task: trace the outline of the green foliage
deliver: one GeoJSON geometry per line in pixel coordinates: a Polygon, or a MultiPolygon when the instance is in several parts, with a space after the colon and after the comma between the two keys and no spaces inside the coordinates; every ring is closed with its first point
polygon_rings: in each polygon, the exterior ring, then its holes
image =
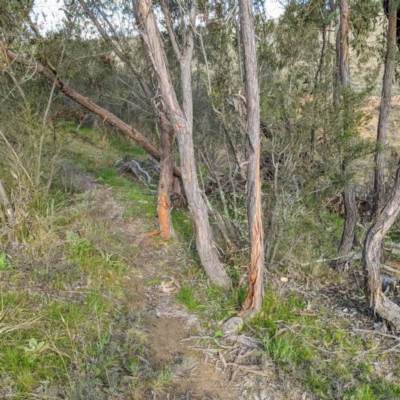
{"type": "MultiPolygon", "coordinates": [[[[124,279],[136,258],[137,247],[123,257],[118,251],[120,247],[107,232],[106,222],[93,223],[85,215],[92,201],[79,181],[89,171],[100,184],[106,184],[125,205],[124,218],[139,218],[154,229],[156,214],[156,195],[145,185],[116,172],[115,162],[127,154],[144,160],[147,153],[101,121],[56,93],[49,102],[50,85],[41,78],[27,80],[26,68],[3,60],[0,89],[4,100],[0,112],[0,173],[16,216],[14,224],[0,204],[0,279],[11,283],[2,296],[0,335],[0,381],[5,376],[6,392],[21,398],[48,396],[47,387],[60,388],[59,397],[93,400],[103,388],[110,397],[117,393],[115,382],[122,370],[131,375],[134,388],[129,396],[144,399],[143,386],[159,392],[171,382],[172,370],[169,366],[157,371],[139,359],[145,352],[145,335],[133,329],[124,310],[134,303],[124,279]],[[10,263],[5,255],[18,242],[22,252],[10,263]],[[26,286],[36,293],[28,299],[26,286]],[[34,267],[23,258],[29,255],[34,267]],[[49,114],[43,122],[48,103],[49,114]],[[19,92],[18,81],[26,97],[19,92]]],[[[360,137],[360,131],[369,121],[363,108],[379,73],[379,55],[385,48],[372,43],[368,34],[375,28],[381,3],[373,0],[350,2],[352,45],[359,57],[355,66],[363,73],[351,73],[355,83],[351,91],[339,87],[340,105],[332,101],[336,63],[330,30],[338,31],[338,12],[329,10],[324,0],[286,1],[286,11],[279,21],[265,21],[260,11],[256,18],[262,125],[261,166],[264,215],[267,237],[267,261],[271,269],[318,285],[327,280],[337,280],[324,261],[335,257],[344,222],[329,206],[350,181],[361,182],[359,165],[354,164],[379,149],[360,137]]],[[[234,285],[228,291],[208,284],[194,248],[194,227],[188,211],[174,210],[171,217],[178,237],[190,249],[191,260],[181,261],[185,280],[175,299],[190,310],[202,312],[215,338],[222,334],[214,323],[237,313],[246,297],[246,288],[241,281],[248,259],[245,171],[238,171],[249,150],[244,131],[246,124],[246,100],[243,88],[242,43],[231,4],[210,4],[200,1],[199,7],[202,20],[193,60],[194,124],[197,170],[214,209],[220,212],[230,230],[232,244],[229,248],[216,237],[234,285]],[[215,180],[221,178],[222,191],[215,180]]],[[[319,398],[392,398],[400,394],[397,384],[375,379],[372,361],[380,360],[374,341],[348,334],[344,323],[330,324],[323,311],[307,316],[312,300],[271,287],[266,292],[261,313],[250,323],[268,355],[276,364],[312,390],[319,398]]],[[[66,5],[66,19],[61,28],[38,39],[26,23],[33,1],[0,2],[0,36],[13,50],[42,62],[46,58],[80,92],[136,128],[157,145],[160,136],[150,101],[143,99],[135,74],[115,57],[111,44],[100,40],[75,1],[66,5]]],[[[148,66],[141,51],[139,37],[132,35],[131,5],[110,2],[100,5],[111,20],[113,15],[123,20],[112,34],[140,75],[144,76],[148,66]]],[[[167,50],[172,79],[180,93],[180,73],[167,35],[162,31],[163,42],[167,50]]],[[[181,8],[171,4],[172,19],[177,22],[181,8]]],[[[163,277],[146,279],[149,286],[162,283],[163,277]]],[[[399,229],[393,228],[389,238],[397,241],[399,229]]],[[[184,25],[174,24],[180,39],[184,25]]]]}

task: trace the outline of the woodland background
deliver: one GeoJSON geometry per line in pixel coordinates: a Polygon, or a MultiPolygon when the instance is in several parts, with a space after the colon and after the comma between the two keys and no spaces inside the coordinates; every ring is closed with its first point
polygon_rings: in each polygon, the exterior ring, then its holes
{"type": "Polygon", "coordinates": [[[277,398],[384,399],[400,397],[398,356],[400,319],[397,284],[399,273],[400,238],[397,217],[400,207],[398,108],[398,1],[320,0],[285,1],[283,16],[275,20],[266,19],[265,2],[173,1],[66,1],[59,5],[64,17],[52,31],[34,15],[32,0],[0,0],[0,279],[0,397],[20,399],[161,398],[262,398],[268,392],[277,398]],[[196,349],[214,361],[221,391],[200,385],[200,378],[213,376],[185,344],[181,353],[163,340],[170,336],[176,345],[184,338],[181,326],[189,328],[186,335],[199,340],[196,349]],[[223,323],[238,314],[244,322],[234,339],[225,329],[223,323]]]}

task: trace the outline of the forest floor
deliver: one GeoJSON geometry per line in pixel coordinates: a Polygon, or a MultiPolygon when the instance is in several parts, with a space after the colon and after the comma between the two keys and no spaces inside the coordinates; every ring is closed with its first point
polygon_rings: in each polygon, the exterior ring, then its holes
{"type": "Polygon", "coordinates": [[[223,333],[222,323],[238,312],[246,291],[246,266],[243,257],[234,253],[224,255],[234,286],[225,291],[210,284],[202,271],[193,246],[193,227],[187,212],[174,209],[173,220],[178,237],[167,242],[158,236],[155,211],[156,199],[152,189],[134,178],[116,173],[115,162],[127,153],[145,161],[142,151],[121,139],[113,139],[109,134],[82,129],[78,135],[70,131],[71,140],[62,155],[63,160],[56,184],[64,194],[50,203],[36,235],[24,243],[16,243],[0,257],[0,399],[62,399],[75,400],[108,399],[255,399],[358,399],[363,400],[400,398],[399,342],[370,312],[363,291],[361,267],[358,263],[344,275],[331,271],[321,273],[322,264],[313,262],[296,270],[280,267],[269,269],[266,279],[266,291],[262,312],[235,335],[223,333]]]}

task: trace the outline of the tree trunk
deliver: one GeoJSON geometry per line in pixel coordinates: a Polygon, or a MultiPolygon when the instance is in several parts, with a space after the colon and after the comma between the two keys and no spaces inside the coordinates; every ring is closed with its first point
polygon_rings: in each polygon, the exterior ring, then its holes
{"type": "Polygon", "coordinates": [[[351,258],[351,252],[356,232],[357,214],[354,186],[350,183],[349,185],[342,194],[343,199],[345,208],[345,212],[346,216],[345,223],[338,255],[339,258],[337,264],[337,268],[342,269],[346,267],[348,263],[351,258]]]}
{"type": "Polygon", "coordinates": [[[370,307],[384,319],[390,322],[394,327],[396,331],[400,331],[400,307],[396,304],[390,301],[382,292],[382,279],[380,273],[380,267],[381,249],[382,241],[385,235],[395,221],[400,211],[400,163],[399,161],[393,188],[388,200],[381,213],[368,231],[365,239],[362,259],[364,275],[364,280],[366,296],[370,303],[370,307]]]}
{"type": "MultiPolygon", "coordinates": [[[[349,182],[342,195],[345,206],[346,212],[345,224],[341,242],[338,253],[339,257],[340,257],[337,263],[337,268],[342,269],[346,266],[349,261],[350,254],[354,240],[354,235],[356,234],[357,212],[354,187],[353,183],[349,182]]],[[[346,91],[350,88],[349,41],[349,7],[348,0],[341,0],[340,5],[340,26],[339,37],[336,42],[337,48],[337,53],[339,57],[339,64],[340,82],[339,93],[341,88],[345,97],[346,95],[346,91]]],[[[346,127],[348,116],[344,115],[344,130],[346,127]]],[[[343,171],[344,173],[347,166],[343,163],[343,171]]]]}
{"type": "Polygon", "coordinates": [[[340,40],[339,44],[340,52],[340,81],[341,85],[345,88],[349,88],[350,84],[350,76],[349,39],[349,7],[348,0],[341,0],[340,5],[340,40]]]}
{"type": "Polygon", "coordinates": [[[173,173],[174,160],[173,153],[173,132],[171,124],[167,120],[163,118],[163,114],[160,115],[159,122],[161,134],[161,158],[160,165],[161,165],[159,186],[158,189],[158,207],[157,205],[158,219],[161,235],[161,236],[167,239],[174,235],[173,224],[172,226],[171,215],[172,208],[171,201],[171,196],[173,189],[174,180],[173,173]]]}
{"type": "Polygon", "coordinates": [[[257,60],[252,4],[251,0],[239,0],[239,4],[244,57],[245,77],[245,83],[247,99],[247,121],[246,132],[249,145],[248,150],[247,193],[247,210],[251,251],[247,297],[243,305],[243,309],[247,311],[248,316],[260,311],[262,303],[263,287],[264,257],[263,228],[261,198],[260,165],[260,107],[257,60]]]}
{"type": "MultiPolygon", "coordinates": [[[[147,139],[138,131],[120,119],[110,112],[99,106],[88,98],[82,95],[70,87],[59,77],[39,63],[32,61],[20,56],[9,50],[6,50],[7,55],[11,60],[35,70],[52,82],[62,92],[68,97],[88,110],[101,117],[106,122],[115,127],[128,137],[132,139],[141,147],[158,161],[161,161],[161,152],[147,139]]],[[[174,175],[179,178],[182,178],[181,170],[175,166],[173,168],[174,175]]]]}
{"type": "MultiPolygon", "coordinates": [[[[192,132],[191,98],[184,96],[183,109],[179,106],[171,79],[164,50],[162,46],[151,0],[133,0],[136,21],[142,40],[146,44],[142,47],[148,54],[151,61],[149,69],[158,83],[160,95],[168,111],[169,117],[178,140],[183,182],[189,208],[195,225],[197,250],[203,266],[207,274],[215,284],[226,287],[230,285],[230,280],[223,267],[219,261],[214,248],[212,240],[211,228],[208,220],[207,209],[202,198],[196,171],[192,132]]],[[[181,66],[182,91],[183,95],[188,91],[191,95],[190,68],[191,55],[185,59],[179,59],[181,66]]],[[[194,44],[188,43],[189,47],[186,51],[192,52],[194,44]]]]}
{"type": "Polygon", "coordinates": [[[379,147],[375,154],[375,168],[374,191],[374,197],[373,214],[378,213],[382,207],[382,204],[385,192],[385,157],[384,148],[386,145],[387,139],[388,125],[391,97],[392,83],[394,74],[396,51],[396,39],[397,13],[394,0],[389,0],[388,28],[387,39],[387,47],[381,99],[379,118],[377,136],[377,140],[379,147]]]}

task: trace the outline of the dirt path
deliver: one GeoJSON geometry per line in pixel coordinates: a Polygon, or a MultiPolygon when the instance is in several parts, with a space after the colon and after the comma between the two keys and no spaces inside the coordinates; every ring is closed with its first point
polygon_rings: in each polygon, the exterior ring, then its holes
{"type": "Polygon", "coordinates": [[[193,350],[193,341],[181,341],[199,330],[199,322],[197,316],[188,313],[174,302],[174,297],[179,289],[178,276],[180,275],[179,264],[185,258],[184,251],[177,245],[169,246],[160,242],[157,236],[147,233],[144,228],[145,223],[139,219],[134,220],[122,217],[124,209],[123,205],[114,199],[113,190],[101,185],[97,185],[92,191],[93,199],[90,215],[95,220],[101,220],[109,231],[121,244],[121,254],[130,259],[129,249],[133,246],[136,250],[136,255],[133,266],[135,273],[136,282],[132,281],[132,286],[138,295],[138,301],[131,307],[146,316],[144,320],[143,327],[147,335],[147,345],[149,349],[149,359],[159,370],[169,365],[174,365],[176,370],[170,390],[162,396],[154,392],[148,395],[152,399],[240,399],[239,384],[230,381],[229,374],[222,374],[214,364],[200,356],[199,351],[193,350]],[[157,282],[162,279],[161,283],[149,285],[149,282],[157,282]]]}
{"type": "Polygon", "coordinates": [[[254,356],[253,361],[259,362],[263,357],[263,351],[259,346],[251,344],[241,344],[237,341],[220,339],[219,346],[211,340],[204,340],[198,337],[208,335],[200,326],[199,316],[189,313],[173,300],[179,290],[182,279],[180,264],[184,263],[186,258],[185,250],[178,243],[170,244],[163,243],[157,236],[145,231],[146,223],[139,218],[133,219],[123,217],[125,205],[120,201],[111,188],[101,185],[96,185],[87,192],[91,200],[88,212],[94,223],[99,222],[120,244],[120,253],[132,266],[132,273],[125,279],[130,280],[132,289],[135,293],[134,300],[129,306],[133,310],[138,311],[144,316],[142,327],[147,339],[148,360],[158,371],[172,365],[173,376],[165,391],[146,393],[144,399],[219,399],[223,400],[244,399],[313,399],[281,376],[273,364],[265,360],[262,366],[252,365],[249,357],[249,366],[238,368],[228,364],[241,359],[247,359],[247,354],[254,356]],[[246,372],[254,368],[256,372],[246,372]]]}

